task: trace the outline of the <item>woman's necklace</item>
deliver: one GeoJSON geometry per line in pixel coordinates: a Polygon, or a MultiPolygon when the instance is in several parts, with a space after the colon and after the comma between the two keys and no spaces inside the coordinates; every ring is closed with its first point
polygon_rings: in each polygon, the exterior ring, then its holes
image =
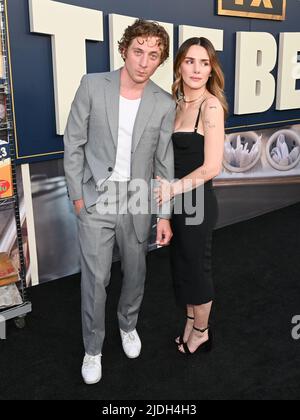
{"type": "Polygon", "coordinates": [[[201,96],[195,99],[191,100],[186,100],[184,95],[183,97],[183,102],[186,103],[193,103],[198,101],[202,99],[205,95],[206,91],[201,95],[201,96]]]}

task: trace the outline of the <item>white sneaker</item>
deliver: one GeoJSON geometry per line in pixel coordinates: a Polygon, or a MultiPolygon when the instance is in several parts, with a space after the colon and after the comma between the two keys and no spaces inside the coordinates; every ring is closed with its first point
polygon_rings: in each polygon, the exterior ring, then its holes
{"type": "Polygon", "coordinates": [[[82,376],[85,383],[89,385],[98,383],[101,379],[102,375],[101,356],[103,356],[101,354],[94,356],[90,356],[92,355],[85,354],[82,367],[82,376]]]}
{"type": "Polygon", "coordinates": [[[136,329],[128,333],[127,333],[120,329],[121,338],[122,342],[123,349],[127,357],[132,359],[136,358],[140,355],[141,351],[141,341],[137,332],[136,329]]]}

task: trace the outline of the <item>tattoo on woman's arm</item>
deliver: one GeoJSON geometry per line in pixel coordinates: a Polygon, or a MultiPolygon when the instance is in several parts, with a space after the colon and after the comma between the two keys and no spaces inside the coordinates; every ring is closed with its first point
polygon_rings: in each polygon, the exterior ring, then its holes
{"type": "Polygon", "coordinates": [[[208,128],[216,128],[216,123],[213,121],[208,119],[206,120],[205,121],[205,126],[208,128]]]}

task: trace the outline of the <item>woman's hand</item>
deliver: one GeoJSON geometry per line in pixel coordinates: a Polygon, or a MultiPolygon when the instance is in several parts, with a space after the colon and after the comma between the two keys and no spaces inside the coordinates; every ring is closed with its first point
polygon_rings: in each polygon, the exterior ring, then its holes
{"type": "Polygon", "coordinates": [[[76,213],[77,217],[85,205],[83,199],[79,199],[81,200],[77,200],[73,202],[75,211],[75,215],[76,213]]]}
{"type": "Polygon", "coordinates": [[[174,191],[173,184],[170,182],[157,176],[156,179],[158,181],[159,185],[158,187],[154,188],[154,195],[158,206],[160,206],[167,202],[171,201],[174,197],[174,191]]]}

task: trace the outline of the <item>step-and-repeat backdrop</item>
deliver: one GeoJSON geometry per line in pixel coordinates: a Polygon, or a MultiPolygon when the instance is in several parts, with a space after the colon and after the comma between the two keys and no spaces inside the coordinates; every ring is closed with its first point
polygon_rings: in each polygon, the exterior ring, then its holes
{"type": "MultiPolygon", "coordinates": [[[[227,122],[223,169],[215,181],[221,212],[219,227],[300,200],[299,184],[300,168],[300,34],[299,30],[300,2],[296,0],[211,0],[207,1],[191,0],[176,3],[172,0],[133,1],[112,0],[8,0],[6,4],[9,33],[11,74],[14,102],[17,156],[22,169],[26,209],[29,215],[28,230],[34,284],[69,275],[79,271],[76,220],[67,197],[65,181],[62,167],[63,147],[62,137],[73,97],[83,74],[107,71],[119,68],[123,64],[116,45],[124,29],[138,17],[158,21],[165,26],[171,38],[171,53],[169,61],[157,71],[153,80],[169,91],[173,80],[173,60],[180,43],[192,36],[205,36],[211,40],[218,52],[226,77],[226,93],[230,107],[230,116],[227,122]],[[274,200],[268,207],[266,200],[266,190],[274,200]],[[244,204],[251,195],[251,202],[247,203],[248,212],[236,203],[244,204]]],[[[5,138],[0,137],[1,151],[6,149],[5,138]]]]}

